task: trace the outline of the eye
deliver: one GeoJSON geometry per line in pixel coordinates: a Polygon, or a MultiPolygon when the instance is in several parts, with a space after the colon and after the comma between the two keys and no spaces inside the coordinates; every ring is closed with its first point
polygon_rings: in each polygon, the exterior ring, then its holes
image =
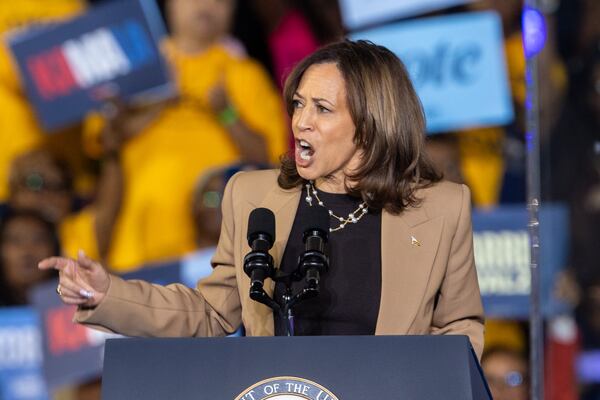
{"type": "Polygon", "coordinates": [[[317,105],[317,110],[322,113],[329,113],[330,111],[329,109],[321,105],[317,105]]]}
{"type": "Polygon", "coordinates": [[[291,103],[294,109],[301,108],[302,104],[300,100],[296,99],[293,99],[291,103]]]}

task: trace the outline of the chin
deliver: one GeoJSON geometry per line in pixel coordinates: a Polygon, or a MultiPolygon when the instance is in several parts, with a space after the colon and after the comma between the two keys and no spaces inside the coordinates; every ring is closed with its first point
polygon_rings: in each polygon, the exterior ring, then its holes
{"type": "Polygon", "coordinates": [[[297,170],[300,177],[306,180],[313,181],[321,177],[321,175],[317,173],[318,172],[311,168],[306,168],[298,167],[297,165],[297,170]]]}

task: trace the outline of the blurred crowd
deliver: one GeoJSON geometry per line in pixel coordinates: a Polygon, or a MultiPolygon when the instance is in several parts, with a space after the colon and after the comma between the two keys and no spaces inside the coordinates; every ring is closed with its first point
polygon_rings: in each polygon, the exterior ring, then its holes
{"type": "MultiPolygon", "coordinates": [[[[277,167],[278,157],[292,146],[288,121],[281,99],[282,83],[294,64],[323,44],[345,37],[338,0],[166,0],[158,2],[169,32],[160,47],[177,87],[176,95],[146,104],[124,104],[116,92],[103,93],[106,105],[76,126],[57,132],[44,132],[27,100],[5,40],[0,53],[0,306],[25,305],[29,288],[55,276],[37,270],[37,261],[57,253],[75,257],[80,250],[104,263],[115,274],[175,260],[193,264],[209,273],[209,260],[218,239],[220,226],[220,201],[226,181],[238,170],[277,167]]],[[[577,381],[574,361],[581,351],[600,349],[600,75],[600,2],[596,0],[541,1],[548,25],[547,42],[540,56],[540,115],[542,202],[563,202],[570,210],[570,241],[569,260],[555,290],[572,307],[573,313],[548,321],[546,365],[548,399],[600,399],[600,371],[595,384],[577,381]]],[[[526,62],[522,45],[521,0],[479,0],[443,13],[492,9],[499,13],[503,22],[506,61],[516,118],[509,126],[483,127],[429,136],[427,150],[447,179],[469,185],[474,207],[491,208],[507,203],[526,204],[526,62]]],[[[486,351],[482,364],[495,399],[528,399],[527,321],[490,320],[486,327],[486,351]]],[[[71,17],[102,1],[54,0],[46,1],[0,2],[0,29],[7,37],[17,30],[71,17]]],[[[96,392],[84,386],[70,398],[94,398],[96,392]]]]}

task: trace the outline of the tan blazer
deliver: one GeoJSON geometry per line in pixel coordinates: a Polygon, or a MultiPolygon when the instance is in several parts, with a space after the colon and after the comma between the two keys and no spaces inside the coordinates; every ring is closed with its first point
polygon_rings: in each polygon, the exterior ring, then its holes
{"type": "MultiPolygon", "coordinates": [[[[249,213],[256,207],[266,207],[274,212],[276,219],[276,241],[271,252],[278,266],[281,260],[300,199],[301,189],[283,190],[276,184],[277,170],[238,173],[228,182],[223,199],[223,224],[218,246],[212,261],[214,272],[199,282],[195,290],[180,284],[161,286],[139,281],[127,281],[112,275],[109,291],[103,302],[94,309],[77,311],[75,318],[78,322],[131,336],[215,336],[234,332],[243,322],[248,336],[266,336],[274,334],[274,321],[271,309],[249,298],[249,279],[243,271],[243,257],[250,251],[246,238],[249,213]]],[[[381,264],[382,282],[380,307],[376,328],[376,335],[417,334],[467,334],[479,357],[483,347],[483,312],[474,261],[470,211],[470,195],[467,186],[443,182],[417,193],[423,200],[420,207],[408,209],[396,217],[383,211],[381,226],[381,264]]],[[[267,279],[265,288],[271,295],[275,284],[267,279]]]]}

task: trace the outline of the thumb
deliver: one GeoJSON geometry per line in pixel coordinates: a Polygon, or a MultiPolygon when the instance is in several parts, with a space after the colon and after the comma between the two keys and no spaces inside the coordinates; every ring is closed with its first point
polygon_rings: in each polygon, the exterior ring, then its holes
{"type": "Polygon", "coordinates": [[[83,250],[78,250],[78,263],[81,268],[81,272],[78,274],[82,282],[90,291],[94,290],[96,293],[103,294],[108,291],[108,288],[110,284],[110,279],[109,275],[102,265],[98,262],[93,260],[87,256],[83,250]]]}
{"type": "Polygon", "coordinates": [[[78,263],[82,268],[86,270],[91,271],[101,266],[86,255],[84,251],[80,249],[78,252],[78,263]]]}

